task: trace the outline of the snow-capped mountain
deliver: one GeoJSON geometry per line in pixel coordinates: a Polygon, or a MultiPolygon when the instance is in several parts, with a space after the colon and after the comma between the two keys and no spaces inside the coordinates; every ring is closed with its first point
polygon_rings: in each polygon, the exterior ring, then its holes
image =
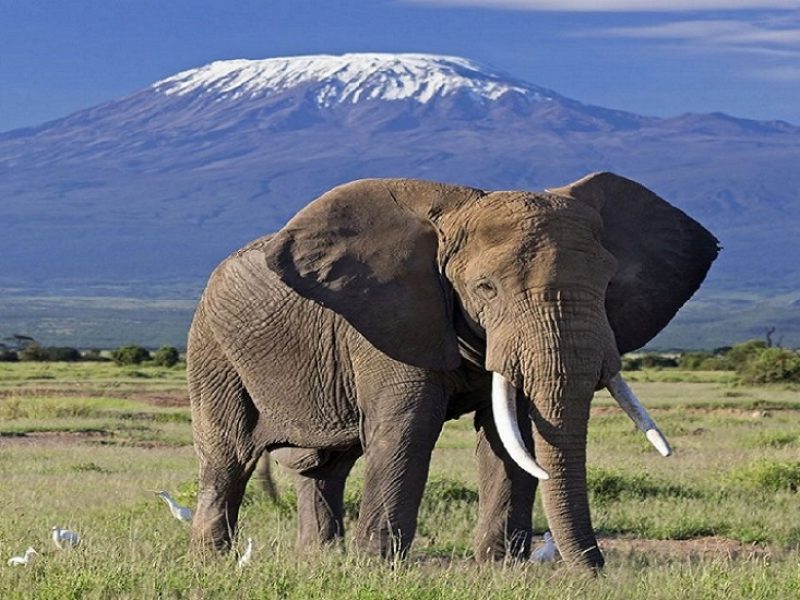
{"type": "Polygon", "coordinates": [[[496,100],[507,93],[515,93],[539,101],[552,100],[552,93],[537,86],[516,81],[462,58],[417,54],[346,54],[341,56],[322,55],[267,59],[218,61],[202,67],[185,71],[155,83],[152,88],[160,93],[181,96],[194,93],[210,94],[219,100],[251,99],[272,96],[303,86],[311,86],[313,98],[320,107],[329,107],[334,104],[349,103],[354,104],[362,100],[412,100],[423,104],[434,98],[465,92],[489,101],[496,100]]]}
{"type": "Polygon", "coordinates": [[[641,181],[704,222],[726,246],[711,274],[709,289],[782,292],[782,305],[800,300],[800,278],[795,237],[800,225],[800,128],[781,122],[756,122],[719,114],[656,118],[589,105],[461,58],[418,54],[346,54],[221,61],[170,76],[127,96],[42,125],[0,134],[0,285],[23,287],[39,281],[57,292],[61,282],[122,284],[135,280],[185,283],[197,289],[215,263],[246,241],[277,228],[317,194],[339,183],[362,177],[417,177],[461,183],[489,189],[540,189],[566,183],[594,170],[612,170],[641,181]]]}

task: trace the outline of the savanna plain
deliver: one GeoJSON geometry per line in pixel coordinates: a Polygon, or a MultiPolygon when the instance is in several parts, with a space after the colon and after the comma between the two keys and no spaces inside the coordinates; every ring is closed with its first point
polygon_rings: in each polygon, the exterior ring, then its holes
{"type": "MultiPolygon", "coordinates": [[[[190,415],[182,367],[122,367],[107,363],[19,363],[0,365],[0,598],[323,598],[328,599],[691,598],[800,598],[800,389],[783,386],[742,386],[730,372],[644,370],[628,373],[628,379],[676,449],[672,458],[660,458],[605,393],[597,393],[589,426],[588,471],[594,523],[608,566],[596,578],[571,571],[561,563],[477,565],[471,557],[470,540],[478,505],[472,420],[467,417],[447,424],[436,448],[411,556],[394,564],[359,555],[345,547],[318,554],[299,552],[294,547],[296,519],[290,475],[273,468],[281,499],[273,501],[255,480],[250,482],[240,519],[239,550],[250,536],[255,546],[251,563],[238,570],[235,556],[203,562],[188,554],[189,526],[172,518],[163,502],[150,490],[169,489],[180,503],[195,506],[197,463],[191,443],[190,415]],[[58,551],[49,538],[54,524],[81,532],[82,543],[72,551],[58,551]],[[40,553],[28,567],[5,567],[5,561],[31,545],[40,553]]],[[[349,481],[346,496],[348,524],[352,526],[357,514],[362,479],[360,463],[349,481]]],[[[537,499],[534,524],[539,544],[547,523],[537,499]]]]}

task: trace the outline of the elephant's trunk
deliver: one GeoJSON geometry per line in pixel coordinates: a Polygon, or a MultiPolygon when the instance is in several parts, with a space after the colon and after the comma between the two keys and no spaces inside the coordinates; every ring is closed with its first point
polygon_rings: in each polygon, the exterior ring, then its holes
{"type": "Polygon", "coordinates": [[[586,450],[588,423],[591,401],[598,383],[608,377],[608,369],[616,371],[619,359],[601,298],[582,297],[569,300],[562,298],[560,302],[538,304],[543,326],[530,340],[524,340],[521,364],[525,393],[531,401],[534,426],[534,444],[537,458],[551,478],[541,482],[542,501],[548,522],[562,557],[571,565],[593,568],[602,568],[604,560],[596,541],[590,515],[586,475],[586,450]]]}
{"type": "Polygon", "coordinates": [[[600,569],[605,562],[597,545],[591,521],[588,499],[586,475],[586,441],[590,404],[596,387],[618,371],[619,359],[610,328],[606,320],[602,300],[582,294],[579,298],[545,301],[541,298],[525,307],[529,321],[536,323],[535,330],[517,331],[513,341],[499,339],[492,343],[491,335],[487,335],[487,367],[505,375],[519,387],[531,401],[531,413],[534,423],[535,464],[549,476],[540,483],[546,516],[562,557],[571,565],[600,569]]]}
{"type": "Polygon", "coordinates": [[[605,562],[598,547],[591,522],[586,479],[586,440],[589,406],[593,387],[550,381],[536,384],[537,389],[533,394],[534,441],[537,459],[550,476],[540,484],[544,509],[552,532],[562,557],[571,565],[593,568],[601,568],[605,562]]]}

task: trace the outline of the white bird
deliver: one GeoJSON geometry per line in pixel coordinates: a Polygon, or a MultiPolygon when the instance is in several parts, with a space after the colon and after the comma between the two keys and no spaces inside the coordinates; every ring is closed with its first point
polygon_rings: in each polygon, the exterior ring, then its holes
{"type": "Polygon", "coordinates": [[[532,552],[530,560],[533,562],[541,563],[546,562],[550,562],[556,560],[558,552],[554,540],[550,531],[546,531],[543,536],[544,540],[544,545],[537,548],[532,552]]]}
{"type": "Polygon", "coordinates": [[[244,552],[240,557],[237,562],[237,567],[241,568],[248,564],[252,556],[253,548],[253,541],[251,537],[248,537],[247,541],[247,545],[244,552]]]}
{"type": "Polygon", "coordinates": [[[166,502],[172,515],[177,519],[184,522],[191,522],[193,514],[191,509],[180,505],[173,499],[167,491],[162,490],[154,492],[166,502]]]}
{"type": "Polygon", "coordinates": [[[66,549],[70,549],[76,546],[80,543],[80,538],[77,532],[61,528],[55,525],[52,529],[52,537],[53,541],[58,548],[63,550],[66,549]]]}
{"type": "Polygon", "coordinates": [[[28,547],[23,556],[15,556],[7,561],[8,566],[23,566],[28,564],[32,559],[34,555],[39,555],[33,547],[28,547]]]}

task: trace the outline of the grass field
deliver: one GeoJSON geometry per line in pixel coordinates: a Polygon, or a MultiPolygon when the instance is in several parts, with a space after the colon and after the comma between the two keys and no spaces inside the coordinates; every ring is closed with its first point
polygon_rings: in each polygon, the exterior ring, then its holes
{"type": "MultiPolygon", "coordinates": [[[[194,505],[196,462],[192,446],[183,370],[98,364],[17,363],[0,365],[0,598],[358,598],[704,598],[800,598],[800,391],[788,389],[740,387],[728,373],[683,373],[676,370],[631,372],[629,379],[676,449],[674,457],[661,459],[604,393],[595,398],[589,438],[589,473],[594,521],[608,565],[601,577],[586,577],[558,564],[477,566],[471,558],[470,539],[478,508],[471,419],[448,423],[436,449],[415,543],[409,560],[393,565],[336,550],[319,557],[294,550],[295,518],[290,478],[275,469],[283,500],[274,504],[252,483],[240,519],[240,541],[252,536],[256,547],[251,564],[237,571],[233,557],[200,564],[187,555],[188,526],[171,518],[165,506],[149,489],[169,489],[184,503],[194,505]],[[53,524],[76,529],[84,539],[72,552],[57,551],[48,537],[53,524]],[[28,567],[5,567],[5,561],[31,545],[41,553],[28,567]]],[[[361,479],[360,464],[347,487],[347,505],[350,524],[356,515],[361,479]]],[[[540,534],[548,527],[537,502],[534,528],[540,534]]]]}

